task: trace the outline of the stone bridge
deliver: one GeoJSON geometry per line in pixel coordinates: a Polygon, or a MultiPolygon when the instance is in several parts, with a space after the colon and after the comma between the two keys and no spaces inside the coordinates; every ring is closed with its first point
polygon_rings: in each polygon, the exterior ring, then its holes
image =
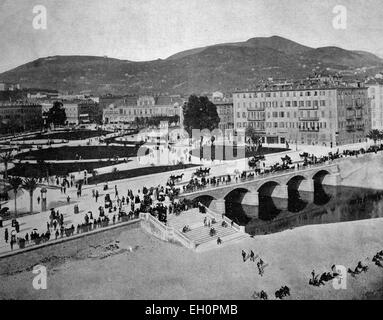
{"type": "Polygon", "coordinates": [[[259,197],[266,196],[277,198],[282,205],[287,207],[288,191],[291,190],[304,191],[313,197],[314,193],[315,183],[319,183],[326,185],[336,186],[340,184],[341,177],[340,176],[338,164],[320,164],[298,169],[294,169],[257,176],[243,180],[238,180],[232,179],[230,183],[223,182],[220,186],[208,186],[205,188],[191,192],[180,193],[179,198],[197,199],[214,210],[220,213],[225,213],[225,201],[229,199],[232,202],[238,202],[247,205],[251,205],[255,206],[259,205],[259,197]],[[202,200],[208,200],[208,204],[202,200]]]}

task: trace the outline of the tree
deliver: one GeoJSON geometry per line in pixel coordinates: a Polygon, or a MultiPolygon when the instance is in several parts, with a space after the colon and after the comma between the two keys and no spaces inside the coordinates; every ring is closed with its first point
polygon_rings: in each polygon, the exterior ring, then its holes
{"type": "Polygon", "coordinates": [[[67,119],[65,110],[63,107],[63,103],[59,101],[55,101],[52,108],[48,109],[50,110],[43,115],[47,117],[46,123],[49,125],[53,123],[56,126],[60,126],[65,125],[67,119]]]}
{"type": "Polygon", "coordinates": [[[261,136],[253,127],[250,126],[246,127],[245,135],[247,139],[252,145],[253,152],[254,150],[254,145],[256,146],[255,150],[255,154],[257,152],[261,142],[260,143],[261,136]]]}
{"type": "Polygon", "coordinates": [[[30,212],[32,215],[33,211],[33,194],[37,187],[38,186],[37,179],[33,178],[26,178],[22,183],[21,187],[25,190],[29,192],[30,198],[30,212]]]}
{"type": "Polygon", "coordinates": [[[1,161],[4,165],[5,170],[4,171],[4,179],[7,179],[8,177],[8,172],[7,174],[8,168],[8,163],[12,161],[14,157],[12,155],[12,151],[8,151],[3,154],[0,155],[0,163],[1,161]]]}
{"type": "Polygon", "coordinates": [[[8,179],[8,183],[9,183],[14,193],[15,199],[14,198],[15,204],[15,209],[14,216],[16,219],[17,213],[17,193],[23,181],[22,180],[20,177],[12,177],[8,179]]]}
{"type": "Polygon", "coordinates": [[[191,137],[193,129],[198,129],[200,130],[207,129],[211,131],[217,128],[220,121],[220,119],[218,115],[216,106],[205,96],[201,96],[191,95],[188,100],[188,101],[183,107],[184,121],[184,125],[185,129],[191,137]]]}
{"type": "Polygon", "coordinates": [[[374,141],[374,145],[376,145],[377,140],[381,139],[382,137],[382,136],[379,130],[375,129],[374,129],[370,131],[369,132],[366,137],[374,141]]]}

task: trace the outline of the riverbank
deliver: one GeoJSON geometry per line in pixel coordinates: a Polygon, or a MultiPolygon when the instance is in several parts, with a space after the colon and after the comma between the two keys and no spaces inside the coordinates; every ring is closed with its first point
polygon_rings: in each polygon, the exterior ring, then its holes
{"type": "Polygon", "coordinates": [[[374,189],[383,189],[383,156],[380,154],[377,155],[373,153],[358,158],[354,157],[345,158],[338,163],[342,180],[341,184],[344,186],[355,187],[367,188],[374,189]]]}
{"type": "Polygon", "coordinates": [[[30,267],[21,272],[0,276],[0,299],[250,299],[254,291],[266,290],[270,298],[274,298],[274,292],[283,285],[287,285],[292,293],[290,299],[349,299],[382,298],[381,284],[383,280],[383,271],[371,262],[372,255],[383,248],[383,219],[366,220],[334,224],[307,226],[270,235],[251,238],[207,252],[196,253],[183,247],[163,242],[137,229],[122,232],[115,235],[121,252],[104,257],[102,246],[91,248],[80,248],[75,256],[53,261],[42,261],[48,271],[48,290],[35,291],[32,286],[33,274],[30,267]],[[329,271],[332,264],[339,264],[354,268],[359,260],[370,266],[368,271],[353,278],[348,275],[347,282],[347,290],[335,290],[330,282],[319,288],[308,285],[308,280],[313,269],[318,273],[329,271]],[[262,278],[258,273],[256,264],[248,261],[244,263],[241,256],[241,249],[258,253],[268,265],[262,278]]]}

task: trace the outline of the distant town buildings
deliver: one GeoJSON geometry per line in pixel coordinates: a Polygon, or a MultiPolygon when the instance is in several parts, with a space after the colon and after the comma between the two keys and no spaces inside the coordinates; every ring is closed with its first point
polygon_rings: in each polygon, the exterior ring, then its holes
{"type": "Polygon", "coordinates": [[[4,83],[0,83],[0,91],[11,91],[20,90],[21,88],[20,84],[16,84],[6,83],[2,82],[4,83]]]}
{"type": "Polygon", "coordinates": [[[0,130],[9,126],[11,130],[13,125],[14,129],[31,130],[41,128],[42,120],[41,116],[42,112],[42,106],[41,104],[26,102],[0,102],[0,130]]]}
{"type": "Polygon", "coordinates": [[[179,96],[160,96],[156,97],[146,95],[148,96],[127,96],[110,104],[108,107],[103,110],[103,120],[104,124],[127,124],[134,123],[137,118],[150,118],[158,116],[168,117],[177,116],[182,117],[182,107],[185,100],[179,96]]]}
{"type": "MultiPolygon", "coordinates": [[[[98,103],[91,99],[86,100],[61,100],[63,107],[65,110],[68,125],[75,125],[93,123],[97,123],[101,122],[102,116],[102,112],[99,107],[98,103]]],[[[54,101],[61,101],[56,99],[51,101],[45,101],[41,103],[42,107],[41,111],[42,115],[50,110],[53,106],[54,101]]]]}

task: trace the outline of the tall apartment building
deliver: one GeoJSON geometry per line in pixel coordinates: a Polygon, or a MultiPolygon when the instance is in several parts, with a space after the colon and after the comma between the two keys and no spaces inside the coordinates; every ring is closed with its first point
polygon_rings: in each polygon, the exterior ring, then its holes
{"type": "Polygon", "coordinates": [[[266,143],[292,143],[330,145],[340,145],[357,142],[365,141],[366,135],[371,128],[370,107],[366,87],[359,85],[325,85],[311,86],[297,85],[279,86],[258,88],[252,91],[238,91],[233,94],[234,116],[234,125],[236,130],[245,130],[246,126],[251,126],[263,136],[266,143]]]}
{"type": "Polygon", "coordinates": [[[368,88],[368,96],[370,100],[371,108],[371,125],[372,129],[383,130],[383,79],[376,79],[365,83],[368,88]]]}

